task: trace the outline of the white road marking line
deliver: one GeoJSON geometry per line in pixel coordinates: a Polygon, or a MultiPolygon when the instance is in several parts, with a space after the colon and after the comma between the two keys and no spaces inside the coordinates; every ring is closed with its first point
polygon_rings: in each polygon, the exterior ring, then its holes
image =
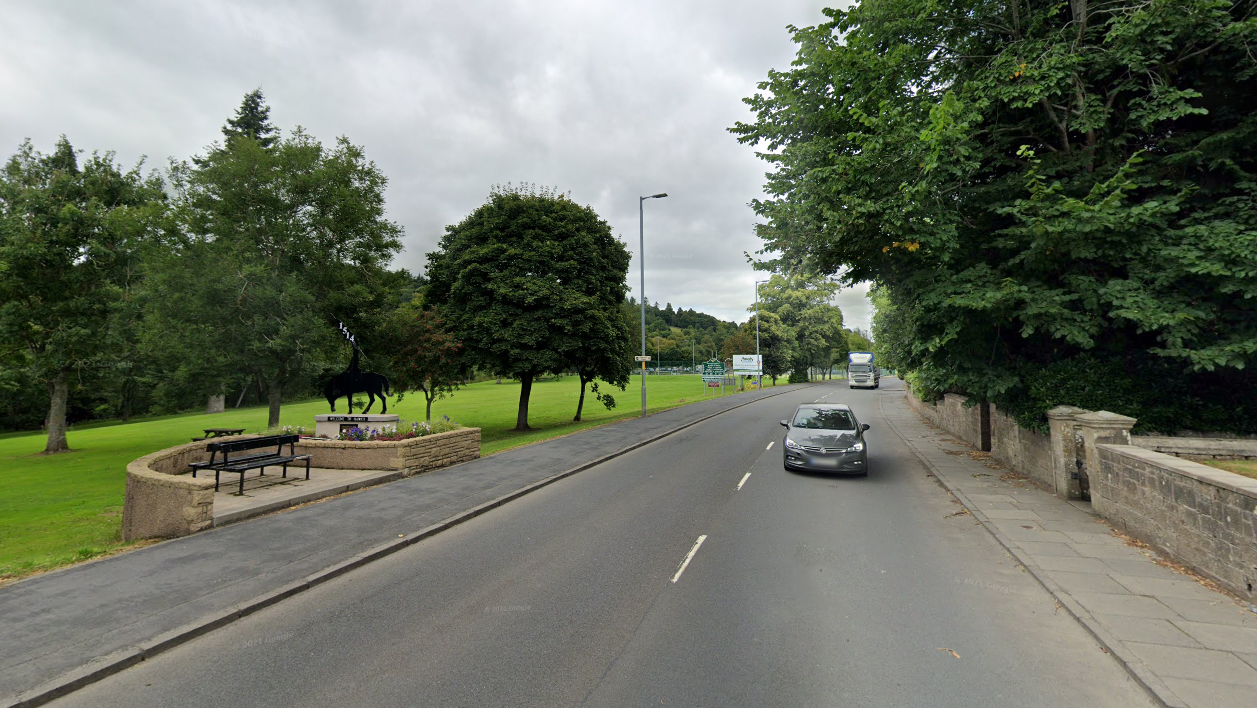
{"type": "Polygon", "coordinates": [[[695,543],[680,565],[675,575],[671,578],[671,582],[675,584],[678,580],[707,537],[706,535],[700,535],[695,543]]]}
{"type": "Polygon", "coordinates": [[[775,441],[770,441],[767,446],[766,449],[771,449],[775,441]]]}
{"type": "Polygon", "coordinates": [[[751,472],[747,472],[737,486],[736,490],[739,491],[743,486],[749,478],[751,476],[751,472]]]}

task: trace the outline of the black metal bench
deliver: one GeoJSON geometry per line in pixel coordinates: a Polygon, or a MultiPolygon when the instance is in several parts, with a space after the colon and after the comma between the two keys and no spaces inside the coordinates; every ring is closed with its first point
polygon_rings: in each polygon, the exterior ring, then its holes
{"type": "Polygon", "coordinates": [[[282,476],[286,478],[288,464],[300,461],[305,461],[306,480],[310,479],[310,455],[295,455],[295,444],[301,437],[293,434],[261,437],[227,442],[208,443],[206,450],[212,454],[208,461],[191,463],[193,478],[200,471],[214,470],[215,474],[215,491],[219,490],[221,472],[236,473],[240,475],[239,494],[244,495],[244,472],[258,468],[262,476],[266,467],[281,466],[283,470],[282,476]],[[288,455],[282,450],[285,445],[289,446],[288,455]],[[261,452],[247,452],[260,449],[261,452]]]}

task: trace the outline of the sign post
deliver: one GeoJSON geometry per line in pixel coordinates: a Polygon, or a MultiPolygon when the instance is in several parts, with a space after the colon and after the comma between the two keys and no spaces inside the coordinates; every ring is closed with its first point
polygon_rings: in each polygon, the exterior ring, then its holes
{"type": "Polygon", "coordinates": [[[737,376],[753,376],[758,377],[762,376],[762,359],[761,355],[734,355],[733,360],[733,373],[737,376]]]}
{"type": "Polygon", "coordinates": [[[714,359],[704,362],[702,379],[705,386],[705,396],[707,388],[721,387],[723,396],[723,385],[725,372],[725,368],[724,364],[714,359]]]}

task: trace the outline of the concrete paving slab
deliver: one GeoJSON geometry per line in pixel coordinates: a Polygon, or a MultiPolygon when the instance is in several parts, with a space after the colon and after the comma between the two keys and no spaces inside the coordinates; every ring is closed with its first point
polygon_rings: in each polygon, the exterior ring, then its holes
{"type": "Polygon", "coordinates": [[[1129,576],[1114,574],[1114,579],[1133,593],[1161,598],[1166,597],[1207,600],[1212,599],[1214,593],[1193,580],[1160,578],[1141,576],[1129,576]]]}
{"type": "Polygon", "coordinates": [[[1021,541],[1017,543],[1018,547],[1025,551],[1032,559],[1039,556],[1047,556],[1072,557],[1077,558],[1082,556],[1068,544],[1064,543],[1042,543],[1026,541],[1021,541]]]}
{"type": "Polygon", "coordinates": [[[1166,683],[1171,690],[1192,708],[1215,708],[1219,706],[1252,706],[1254,700],[1253,689],[1247,686],[1186,679],[1167,679],[1166,683]]]}
{"type": "Polygon", "coordinates": [[[1103,561],[1098,559],[1084,558],[1076,556],[1036,556],[1032,559],[1041,568],[1047,571],[1064,571],[1082,573],[1093,573],[1106,574],[1112,571],[1103,561]]]}
{"type": "Polygon", "coordinates": [[[986,517],[995,520],[1016,520],[1023,519],[1036,521],[1040,521],[1040,516],[1033,511],[1022,509],[1008,511],[991,508],[993,509],[983,509],[986,517]]]}
{"type": "Polygon", "coordinates": [[[1165,596],[1158,600],[1186,620],[1199,622],[1248,627],[1257,627],[1257,615],[1230,598],[1223,596],[1210,600],[1190,599],[1165,596]]]}
{"type": "Polygon", "coordinates": [[[1119,594],[1124,593],[1126,589],[1106,574],[1100,573],[1059,571],[1045,571],[1049,577],[1056,581],[1068,591],[1072,593],[1078,593],[1082,592],[1119,594]]]}
{"type": "Polygon", "coordinates": [[[1132,560],[1148,559],[1141,551],[1126,545],[1119,539],[1113,538],[1111,543],[1084,543],[1070,542],[1070,546],[1082,556],[1105,559],[1132,560]]]}
{"type": "Polygon", "coordinates": [[[1170,620],[1180,618],[1177,614],[1156,599],[1124,593],[1071,593],[1085,608],[1094,613],[1109,614],[1170,620]]]}
{"type": "Polygon", "coordinates": [[[1150,561],[1150,557],[1143,560],[1101,559],[1103,563],[1110,568],[1114,574],[1129,576],[1139,576],[1152,578],[1181,579],[1182,574],[1150,561]]]}
{"type": "Polygon", "coordinates": [[[1257,628],[1232,626],[1181,620],[1176,620],[1174,624],[1201,643],[1205,648],[1228,651],[1257,656],[1257,628]]]}
{"type": "Polygon", "coordinates": [[[253,477],[247,479],[244,495],[234,493],[225,486],[215,494],[213,526],[221,526],[293,506],[378,484],[389,482],[402,478],[402,474],[395,470],[339,470],[312,468],[310,480],[304,479],[304,469],[301,476],[280,477],[276,475],[267,475],[263,478],[253,477]]]}
{"type": "Polygon", "coordinates": [[[1206,648],[1170,621],[1162,619],[1109,614],[1095,613],[1094,617],[1119,639],[1125,641],[1158,644],[1196,648],[1206,648]]]}
{"type": "Polygon", "coordinates": [[[1206,680],[1217,683],[1234,684],[1257,688],[1257,670],[1229,652],[1134,642],[1128,642],[1127,646],[1155,672],[1164,679],[1181,679],[1206,680]]]}

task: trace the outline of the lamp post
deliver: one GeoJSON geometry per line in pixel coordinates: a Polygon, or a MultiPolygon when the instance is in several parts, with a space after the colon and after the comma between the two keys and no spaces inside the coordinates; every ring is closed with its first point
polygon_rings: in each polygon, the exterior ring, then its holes
{"type": "Polygon", "coordinates": [[[757,378],[757,388],[762,391],[762,356],[760,352],[760,331],[759,333],[760,318],[758,310],[758,290],[760,285],[771,281],[765,280],[762,281],[755,281],[755,307],[756,329],[756,354],[759,365],[759,374],[757,378]]]}
{"type": "Polygon", "coordinates": [[[641,272],[640,286],[641,304],[641,356],[643,357],[641,375],[642,380],[641,395],[642,404],[641,415],[645,417],[647,409],[646,366],[644,357],[646,356],[645,317],[644,272],[644,209],[643,204],[646,199],[664,198],[668,196],[666,192],[649,196],[639,197],[639,256],[641,260],[640,266],[641,272]]]}

